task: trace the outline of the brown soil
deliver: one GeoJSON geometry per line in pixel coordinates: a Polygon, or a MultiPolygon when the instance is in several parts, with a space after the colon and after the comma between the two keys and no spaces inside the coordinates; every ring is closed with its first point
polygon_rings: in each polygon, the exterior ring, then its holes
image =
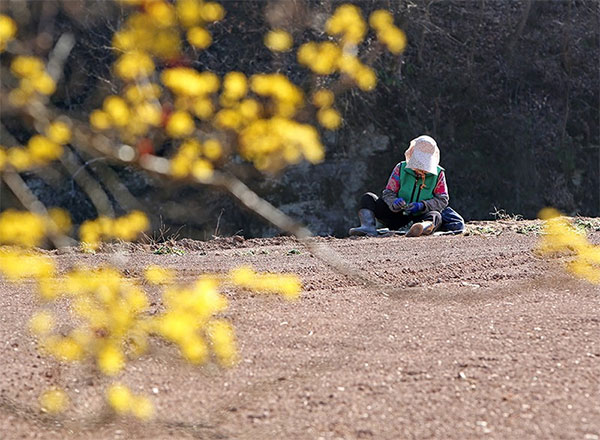
{"type": "MultiPolygon", "coordinates": [[[[57,262],[65,270],[76,263],[97,264],[111,262],[138,278],[147,264],[159,264],[178,270],[184,283],[204,272],[223,271],[246,263],[258,270],[296,272],[305,284],[300,302],[230,290],[226,293],[231,300],[228,315],[235,325],[242,359],[235,369],[222,370],[211,364],[197,369],[181,364],[167,347],[160,346],[130,365],[120,379],[138,392],[150,394],[157,407],[157,420],[147,424],[128,419],[97,420],[103,410],[102,393],[109,380],[96,378],[86,367],[59,364],[38,354],[25,324],[37,306],[29,286],[16,286],[0,280],[0,340],[3,347],[0,369],[0,438],[88,439],[173,438],[240,439],[471,439],[545,439],[549,438],[598,440],[600,436],[600,288],[572,278],[563,271],[560,259],[542,259],[531,252],[538,237],[505,226],[498,234],[483,229],[468,236],[315,239],[316,245],[326,245],[352,267],[359,268],[380,286],[369,289],[355,279],[336,273],[292,238],[246,240],[236,237],[204,243],[185,241],[177,243],[186,253],[159,255],[134,246],[91,255],[72,252],[54,255],[57,262]],[[55,420],[36,410],[37,395],[49,385],[65,386],[74,403],[64,418],[55,420]]],[[[600,231],[591,235],[593,242],[600,243],[600,231]]]]}

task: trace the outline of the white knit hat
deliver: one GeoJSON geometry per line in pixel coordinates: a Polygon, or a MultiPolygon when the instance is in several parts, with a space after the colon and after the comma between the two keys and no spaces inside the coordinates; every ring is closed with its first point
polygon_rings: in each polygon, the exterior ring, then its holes
{"type": "Polygon", "coordinates": [[[422,170],[432,174],[438,175],[437,169],[440,159],[440,153],[435,140],[429,136],[423,135],[412,140],[408,148],[405,153],[408,168],[422,170]]]}

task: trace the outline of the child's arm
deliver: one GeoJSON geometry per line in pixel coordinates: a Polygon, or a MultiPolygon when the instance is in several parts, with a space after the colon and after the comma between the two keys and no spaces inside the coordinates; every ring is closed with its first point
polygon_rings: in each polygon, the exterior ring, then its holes
{"type": "Polygon", "coordinates": [[[426,200],[422,201],[425,206],[425,212],[434,211],[442,212],[441,211],[448,206],[449,200],[448,190],[444,171],[440,171],[437,181],[436,186],[433,193],[433,198],[426,200]]]}
{"type": "Polygon", "coordinates": [[[393,202],[396,200],[398,192],[400,188],[400,164],[397,164],[393,170],[388,180],[386,187],[382,193],[382,198],[391,210],[395,212],[395,211],[392,207],[393,202]]]}

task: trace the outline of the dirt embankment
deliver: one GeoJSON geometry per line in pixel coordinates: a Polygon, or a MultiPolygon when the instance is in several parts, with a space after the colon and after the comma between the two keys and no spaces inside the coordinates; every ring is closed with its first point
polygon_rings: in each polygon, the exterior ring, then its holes
{"type": "MultiPolygon", "coordinates": [[[[242,264],[251,264],[256,270],[298,273],[305,287],[300,301],[294,302],[234,290],[225,292],[230,300],[229,316],[236,328],[242,359],[236,368],[224,371],[210,365],[200,368],[182,366],[168,349],[159,346],[129,366],[120,379],[136,391],[150,394],[157,407],[157,420],[148,424],[116,419],[100,425],[83,425],[79,422],[102,411],[102,393],[108,381],[95,378],[89,370],[40,357],[25,328],[27,320],[37,306],[29,286],[17,286],[0,281],[0,340],[3,346],[0,380],[0,439],[34,438],[57,439],[171,438],[242,439],[399,439],[422,438],[467,439],[471,438],[514,439],[554,438],[596,440],[600,438],[600,288],[567,276],[559,259],[542,259],[531,252],[537,239],[533,234],[504,227],[498,234],[472,227],[470,236],[407,238],[315,239],[318,243],[378,284],[374,289],[334,271],[291,238],[248,240],[232,238],[205,243],[181,242],[176,253],[152,253],[140,247],[95,254],[65,253],[53,257],[64,271],[77,263],[118,265],[132,277],[140,277],[145,266],[152,263],[178,270],[182,282],[190,282],[201,273],[224,271],[242,264]],[[74,406],[60,422],[42,417],[34,409],[41,389],[54,384],[65,386],[74,406]]],[[[600,243],[600,231],[591,235],[593,242],[600,243]]]]}

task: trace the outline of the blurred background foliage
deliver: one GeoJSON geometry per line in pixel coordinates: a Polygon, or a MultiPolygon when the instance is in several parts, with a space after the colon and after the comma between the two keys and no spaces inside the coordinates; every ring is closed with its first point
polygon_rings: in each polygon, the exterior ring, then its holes
{"type": "MultiPolygon", "coordinates": [[[[400,55],[377,51],[375,38],[366,38],[359,50],[370,60],[379,81],[375,90],[368,94],[352,88],[337,95],[336,106],[344,117],[340,130],[321,132],[327,155],[321,164],[302,163],[265,175],[237,156],[222,166],[284,212],[307,225],[316,234],[344,235],[354,219],[359,197],[365,191],[381,191],[393,166],[402,159],[409,140],[420,134],[431,134],[439,143],[448,178],[452,206],[468,219],[488,219],[496,207],[533,218],[542,206],[552,205],[569,214],[600,215],[599,56],[598,4],[594,1],[426,1],[363,1],[358,3],[365,17],[380,8],[392,11],[396,24],[409,36],[406,50],[400,55]]],[[[154,228],[164,227],[183,236],[202,239],[239,233],[249,237],[273,235],[280,232],[239,206],[224,193],[182,181],[164,179],[71,149],[77,168],[69,170],[62,163],[20,174],[42,204],[68,209],[76,225],[98,216],[96,208],[73,174],[84,171],[104,189],[116,216],[138,208],[148,213],[154,228]],[[127,192],[116,190],[122,184],[127,192]]],[[[132,10],[122,3],[77,0],[28,2],[2,1],[1,12],[13,16],[19,28],[19,42],[32,54],[45,59],[66,32],[74,36],[74,45],[65,62],[61,78],[50,104],[71,118],[85,120],[94,109],[102,108],[104,97],[122,91],[111,67],[116,58],[112,38],[132,10]]],[[[306,40],[326,41],[325,21],[342,2],[290,1],[225,2],[226,18],[210,26],[212,45],[205,50],[192,50],[160,67],[187,66],[222,76],[233,70],[248,75],[279,71],[304,90],[327,85],[327,79],[316,77],[297,62],[295,50],[306,40]],[[294,38],[294,51],[273,54],[264,44],[264,35],[272,28],[285,28],[294,38]]],[[[34,134],[20,115],[2,110],[0,144],[25,143],[34,134]]],[[[22,208],[4,183],[0,188],[0,209],[22,208]]],[[[3,88],[7,80],[10,56],[0,58],[3,88]]],[[[158,153],[169,154],[167,142],[158,153]]]]}

